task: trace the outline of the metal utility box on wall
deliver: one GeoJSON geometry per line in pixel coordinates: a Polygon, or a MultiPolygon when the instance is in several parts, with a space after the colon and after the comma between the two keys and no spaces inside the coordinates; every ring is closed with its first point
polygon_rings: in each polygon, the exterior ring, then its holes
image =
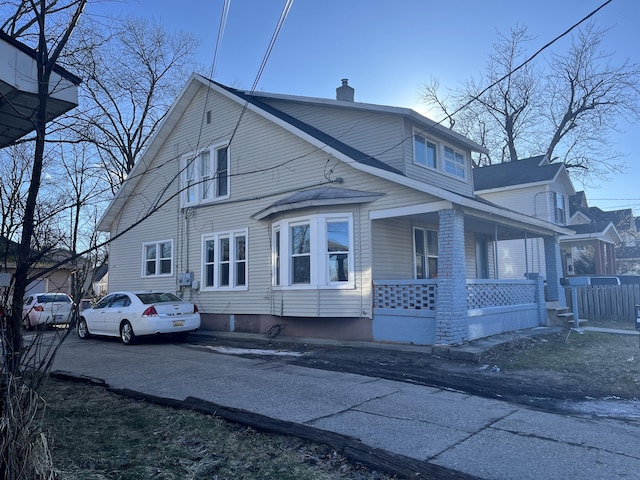
{"type": "Polygon", "coordinates": [[[181,287],[187,287],[192,285],[193,277],[193,272],[186,272],[188,273],[183,273],[179,274],[178,279],[178,285],[181,287]]]}

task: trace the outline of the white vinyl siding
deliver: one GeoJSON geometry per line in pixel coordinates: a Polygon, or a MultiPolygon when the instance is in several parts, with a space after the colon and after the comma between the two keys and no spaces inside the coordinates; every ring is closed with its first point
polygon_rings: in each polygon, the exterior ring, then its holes
{"type": "MultiPolygon", "coordinates": [[[[343,178],[342,188],[385,194],[374,202],[354,205],[312,207],[274,216],[259,222],[251,216],[274,202],[291,194],[293,188],[302,190],[317,187],[319,179],[325,179],[328,154],[272,122],[257,115],[249,109],[245,114],[229,151],[228,184],[234,201],[214,202],[191,209],[181,210],[180,182],[170,182],[179,175],[182,167],[176,158],[186,158],[192,152],[202,151],[205,145],[217,145],[223,133],[232,131],[243,106],[218,94],[209,95],[202,88],[168,135],[161,136],[162,146],[152,159],[143,157],[146,172],[110,227],[113,240],[110,246],[110,290],[159,289],[174,291],[184,298],[195,300],[202,312],[218,314],[257,315],[267,314],[303,317],[357,318],[372,315],[372,279],[410,279],[413,274],[411,222],[407,217],[396,221],[370,220],[371,211],[428,203],[438,198],[355,169],[349,164],[331,157],[332,178],[343,178]],[[272,227],[283,220],[318,218],[323,214],[327,222],[350,218],[351,237],[349,251],[329,252],[328,242],[324,242],[323,267],[327,275],[322,277],[323,286],[274,287],[274,239],[272,227]],[[246,229],[246,289],[204,290],[203,235],[209,232],[230,233],[246,229]],[[140,245],[156,238],[157,231],[174,238],[174,276],[140,278],[140,245]],[[348,281],[330,285],[331,253],[348,254],[348,281]],[[192,272],[195,279],[200,279],[200,290],[177,286],[176,273],[192,272]],[[200,123],[205,109],[213,112],[210,125],[200,123]],[[139,225],[116,238],[117,234],[139,221],[139,225]],[[201,129],[200,146],[193,144],[201,129]],[[157,200],[165,203],[154,210],[157,200]]],[[[399,140],[401,130],[396,122],[393,134],[375,146],[388,145],[389,139],[399,140]]],[[[426,226],[438,229],[436,213],[426,226]]],[[[408,156],[412,149],[410,142],[400,148],[408,156]]],[[[288,228],[280,228],[281,242],[288,234],[288,228]]],[[[281,245],[281,263],[289,250],[281,245]]],[[[376,141],[377,128],[370,131],[369,138],[376,141]]],[[[446,180],[454,180],[452,176],[440,175],[446,180]]],[[[286,270],[281,264],[281,277],[286,270]]]]}
{"type": "Polygon", "coordinates": [[[405,135],[403,121],[396,115],[388,115],[374,114],[370,112],[316,105],[312,106],[270,99],[265,99],[266,102],[312,126],[332,136],[342,142],[403,172],[405,168],[405,153],[402,145],[398,146],[400,142],[405,135]]]}

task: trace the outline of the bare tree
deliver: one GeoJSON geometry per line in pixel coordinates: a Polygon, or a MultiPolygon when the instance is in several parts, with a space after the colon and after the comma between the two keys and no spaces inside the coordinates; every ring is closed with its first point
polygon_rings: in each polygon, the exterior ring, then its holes
{"type": "Polygon", "coordinates": [[[178,94],[179,88],[195,68],[194,55],[198,42],[190,34],[182,33],[170,34],[159,25],[139,19],[129,18],[121,22],[114,21],[107,31],[97,28],[95,24],[87,23],[83,26],[78,44],[75,49],[73,61],[83,79],[82,94],[82,108],[77,111],[74,118],[77,134],[84,141],[91,142],[97,149],[114,194],[130,171],[167,113],[171,103],[178,94]]]}
{"type": "MultiPolygon", "coordinates": [[[[26,368],[30,347],[24,348],[22,332],[22,316],[23,298],[29,282],[29,274],[34,264],[32,242],[36,229],[36,208],[42,180],[47,130],[49,100],[57,86],[52,83],[52,74],[59,58],[77,24],[87,0],[76,0],[65,2],[38,0],[19,1],[10,21],[4,25],[10,25],[9,31],[15,34],[19,32],[35,40],[35,63],[37,67],[38,102],[35,110],[27,118],[32,122],[35,135],[29,183],[22,213],[20,239],[15,253],[16,263],[10,289],[3,303],[2,328],[2,348],[3,354],[0,407],[1,411],[0,434],[0,477],[4,479],[39,478],[53,478],[46,441],[33,421],[39,408],[35,386],[44,379],[26,368]]],[[[46,365],[51,357],[47,355],[35,359],[39,367],[46,365]]]]}
{"type": "Polygon", "coordinates": [[[544,153],[551,161],[560,159],[572,170],[572,174],[579,177],[584,181],[594,177],[604,179],[609,173],[618,171],[620,154],[611,149],[609,134],[617,129],[617,119],[636,120],[640,118],[640,66],[627,61],[615,65],[612,56],[600,50],[607,31],[588,24],[574,36],[570,49],[564,54],[553,54],[543,67],[526,61],[526,46],[531,40],[522,26],[513,29],[510,36],[500,36],[489,59],[485,74],[480,81],[469,81],[464,89],[454,90],[444,97],[432,83],[423,86],[423,97],[426,103],[443,114],[450,125],[488,148],[491,152],[489,161],[513,161],[519,158],[544,153]]]}

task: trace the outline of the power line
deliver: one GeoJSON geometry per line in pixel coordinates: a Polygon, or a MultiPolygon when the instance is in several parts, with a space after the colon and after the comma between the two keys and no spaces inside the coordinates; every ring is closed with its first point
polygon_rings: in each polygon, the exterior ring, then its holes
{"type": "MultiPolygon", "coordinates": [[[[284,7],[273,33],[271,39],[264,56],[253,84],[249,94],[251,95],[256,91],[257,86],[273,48],[290,10],[294,0],[286,0],[284,7]]],[[[246,100],[237,122],[233,130],[230,138],[228,144],[229,147],[240,125],[249,103],[248,100],[246,100]]]]}

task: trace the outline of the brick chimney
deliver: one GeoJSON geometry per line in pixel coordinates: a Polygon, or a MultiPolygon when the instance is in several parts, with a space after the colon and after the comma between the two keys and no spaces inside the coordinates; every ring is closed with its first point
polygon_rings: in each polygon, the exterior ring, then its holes
{"type": "Polygon", "coordinates": [[[348,85],[348,79],[342,79],[342,85],[336,89],[336,99],[340,101],[345,101],[354,102],[354,93],[355,89],[348,85]]]}

